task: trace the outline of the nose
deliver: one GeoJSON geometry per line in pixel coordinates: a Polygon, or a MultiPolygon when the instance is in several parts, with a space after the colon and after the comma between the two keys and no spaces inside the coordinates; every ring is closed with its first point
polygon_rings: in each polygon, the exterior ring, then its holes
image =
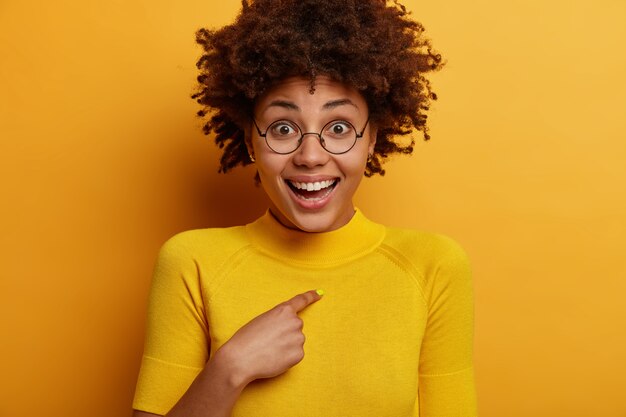
{"type": "Polygon", "coordinates": [[[294,153],[293,160],[294,164],[302,166],[311,167],[323,165],[329,160],[330,154],[321,146],[321,137],[316,133],[305,133],[302,139],[302,142],[298,148],[294,153]]]}

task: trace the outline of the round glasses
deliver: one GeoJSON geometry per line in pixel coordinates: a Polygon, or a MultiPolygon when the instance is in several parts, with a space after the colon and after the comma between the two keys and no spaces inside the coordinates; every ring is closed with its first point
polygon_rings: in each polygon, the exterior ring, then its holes
{"type": "Polygon", "coordinates": [[[293,152],[299,148],[305,135],[316,135],[318,138],[322,147],[328,152],[332,154],[342,154],[351,150],[356,143],[357,139],[361,138],[369,121],[369,116],[363,128],[359,133],[350,122],[343,120],[334,120],[326,124],[319,133],[311,132],[302,132],[301,128],[294,122],[286,119],[277,120],[270,124],[265,133],[261,132],[254,118],[253,121],[259,135],[264,138],[269,148],[276,153],[281,154],[288,154],[293,152]]]}

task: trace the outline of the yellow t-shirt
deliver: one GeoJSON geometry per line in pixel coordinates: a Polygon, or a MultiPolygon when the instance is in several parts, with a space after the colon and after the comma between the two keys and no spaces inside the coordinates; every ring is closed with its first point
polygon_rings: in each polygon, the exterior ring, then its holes
{"type": "Polygon", "coordinates": [[[240,328],[255,317],[299,293],[318,288],[326,290],[323,298],[298,314],[304,321],[305,355],[302,361],[277,377],[253,381],[244,389],[233,410],[231,417],[475,417],[477,413],[473,369],[473,295],[470,271],[466,255],[456,243],[441,235],[387,227],[371,222],[358,209],[350,222],[339,230],[323,233],[306,233],[285,228],[268,213],[247,226],[193,230],[178,234],[166,242],[159,253],[150,294],[146,343],[133,405],[135,409],[165,415],[184,393],[212,354],[240,328]]]}

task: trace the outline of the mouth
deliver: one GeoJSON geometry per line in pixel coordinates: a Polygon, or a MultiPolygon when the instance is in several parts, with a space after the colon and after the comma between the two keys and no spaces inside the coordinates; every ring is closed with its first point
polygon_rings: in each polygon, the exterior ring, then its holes
{"type": "Polygon", "coordinates": [[[318,202],[323,200],[330,195],[339,182],[339,178],[330,179],[321,181],[309,182],[305,182],[286,180],[284,180],[297,198],[307,202],[318,202]]]}

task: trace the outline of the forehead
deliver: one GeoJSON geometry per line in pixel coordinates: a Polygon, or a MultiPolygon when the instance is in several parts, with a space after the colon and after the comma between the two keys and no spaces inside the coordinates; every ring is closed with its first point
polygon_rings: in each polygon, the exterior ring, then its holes
{"type": "Polygon", "coordinates": [[[360,112],[367,112],[367,105],[365,100],[359,91],[349,85],[335,81],[326,76],[317,76],[314,83],[315,90],[311,94],[311,80],[307,77],[292,77],[281,81],[274,85],[258,98],[255,104],[255,110],[261,112],[267,109],[273,103],[277,101],[283,101],[292,103],[301,110],[314,109],[322,108],[327,103],[340,100],[347,100],[360,112]]]}

